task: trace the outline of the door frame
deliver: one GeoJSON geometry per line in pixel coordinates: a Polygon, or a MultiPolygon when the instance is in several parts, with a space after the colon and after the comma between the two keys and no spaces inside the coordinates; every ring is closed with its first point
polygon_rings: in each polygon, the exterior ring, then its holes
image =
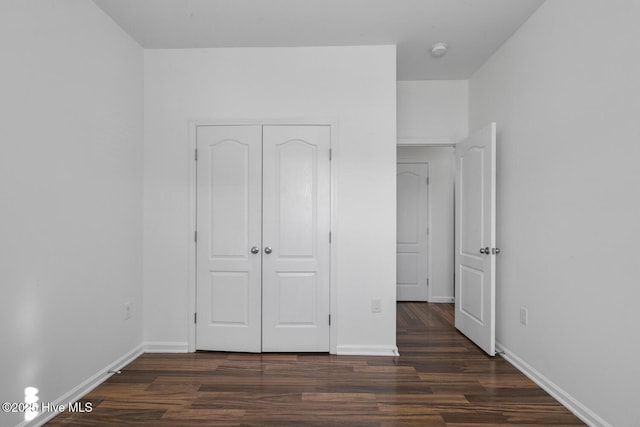
{"type": "MultiPolygon", "coordinates": [[[[451,138],[404,138],[398,137],[396,147],[450,147],[455,150],[456,145],[458,141],[451,138]]],[[[431,280],[432,268],[431,258],[432,250],[431,244],[432,238],[431,217],[432,219],[431,211],[432,207],[431,198],[431,191],[428,191],[428,224],[430,231],[427,242],[427,250],[428,256],[427,265],[428,269],[427,276],[429,280],[428,293],[428,302],[432,302],[433,298],[432,293],[432,284],[431,280]]],[[[401,163],[430,163],[428,162],[403,162],[396,160],[396,164],[401,163]]],[[[454,207],[454,215],[455,213],[455,181],[454,184],[454,193],[453,197],[454,207]]],[[[453,236],[455,244],[455,226],[454,228],[453,236]]],[[[452,255],[455,256],[455,247],[452,255]]],[[[454,293],[455,291],[455,279],[454,281],[454,293]]]]}
{"type": "Polygon", "coordinates": [[[339,323],[337,297],[337,252],[334,248],[339,240],[337,229],[338,153],[338,120],[334,118],[319,118],[257,118],[247,119],[219,118],[192,120],[188,122],[188,132],[187,157],[189,164],[189,218],[188,227],[185,233],[188,245],[187,312],[186,321],[188,332],[188,352],[196,352],[196,325],[194,319],[194,315],[196,311],[196,280],[197,276],[195,235],[197,222],[197,165],[195,155],[197,144],[197,128],[201,126],[242,125],[267,125],[330,126],[330,147],[332,155],[330,163],[330,221],[331,239],[329,260],[330,264],[330,314],[331,318],[329,350],[330,354],[337,354],[337,327],[339,323]]]}

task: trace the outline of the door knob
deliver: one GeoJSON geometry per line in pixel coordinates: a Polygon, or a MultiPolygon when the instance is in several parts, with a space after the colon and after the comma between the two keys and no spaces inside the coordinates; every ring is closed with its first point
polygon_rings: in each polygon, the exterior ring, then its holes
{"type": "Polygon", "coordinates": [[[252,254],[258,254],[259,252],[259,248],[257,246],[253,246],[250,251],[251,251],[252,254]]]}
{"type": "Polygon", "coordinates": [[[487,256],[490,252],[489,247],[484,247],[486,248],[480,248],[479,252],[482,254],[487,254],[487,256]]]}
{"type": "Polygon", "coordinates": [[[492,250],[492,254],[496,255],[500,253],[500,249],[498,248],[493,248],[492,250]]]}
{"type": "Polygon", "coordinates": [[[267,254],[271,254],[272,252],[272,248],[268,246],[267,246],[264,248],[264,252],[267,254]]]}

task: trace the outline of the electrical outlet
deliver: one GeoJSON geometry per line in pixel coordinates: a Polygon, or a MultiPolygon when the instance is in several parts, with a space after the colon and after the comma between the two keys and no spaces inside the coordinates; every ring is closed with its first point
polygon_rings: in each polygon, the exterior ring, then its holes
{"type": "Polygon", "coordinates": [[[130,302],[125,302],[124,305],[124,319],[126,320],[131,318],[132,314],[132,303],[130,302]]]}
{"type": "Polygon", "coordinates": [[[520,323],[526,326],[527,324],[528,326],[528,309],[525,307],[521,307],[520,310],[520,323]]]}
{"type": "Polygon", "coordinates": [[[381,313],[381,300],[379,299],[372,299],[371,302],[371,312],[374,313],[381,313]]]}

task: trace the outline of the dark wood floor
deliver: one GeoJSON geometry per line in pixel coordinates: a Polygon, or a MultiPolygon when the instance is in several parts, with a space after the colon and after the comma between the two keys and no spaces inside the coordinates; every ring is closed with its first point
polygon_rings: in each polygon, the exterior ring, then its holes
{"type": "Polygon", "coordinates": [[[489,358],[453,328],[453,307],[449,304],[399,303],[397,321],[399,357],[336,356],[324,354],[238,354],[207,352],[191,354],[144,354],[86,396],[94,408],[91,413],[77,414],[63,413],[49,422],[48,426],[328,426],[478,426],[529,425],[541,426],[584,425],[576,417],[499,356],[489,358]]]}

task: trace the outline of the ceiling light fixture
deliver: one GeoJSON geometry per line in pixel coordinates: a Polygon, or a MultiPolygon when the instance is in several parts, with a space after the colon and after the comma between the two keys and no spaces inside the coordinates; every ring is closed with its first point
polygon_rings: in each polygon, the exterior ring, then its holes
{"type": "Polygon", "coordinates": [[[430,52],[432,57],[437,58],[444,56],[447,53],[448,47],[446,43],[436,43],[431,46],[431,48],[430,52]]]}

